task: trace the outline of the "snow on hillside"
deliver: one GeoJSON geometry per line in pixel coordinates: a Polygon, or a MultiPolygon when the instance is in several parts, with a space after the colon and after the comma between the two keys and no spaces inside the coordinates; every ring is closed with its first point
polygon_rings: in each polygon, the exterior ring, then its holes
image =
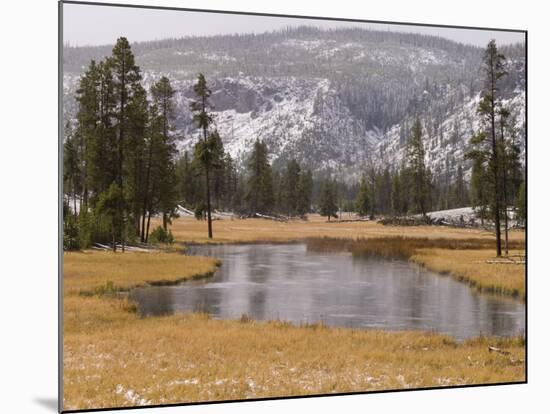
{"type": "MultiPolygon", "coordinates": [[[[463,157],[467,151],[470,137],[479,131],[480,126],[477,111],[480,99],[480,93],[470,99],[465,101],[463,105],[444,119],[437,129],[429,130],[426,126],[428,121],[423,119],[424,145],[426,156],[426,164],[437,176],[447,170],[451,174],[457,169],[459,164],[468,164],[463,157]]],[[[378,164],[401,165],[406,154],[406,144],[410,131],[404,129],[403,125],[395,125],[382,137],[377,145],[377,151],[380,155],[378,164]]],[[[523,137],[525,133],[525,91],[520,91],[513,98],[502,101],[511,111],[517,133],[517,141],[520,145],[522,156],[524,156],[525,146],[523,137]]],[[[408,121],[408,125],[412,125],[415,120],[411,117],[408,121]]],[[[466,167],[466,179],[469,175],[469,171],[466,167]]]]}
{"type": "MultiPolygon", "coordinates": [[[[205,73],[211,90],[215,122],[227,150],[242,167],[256,138],[267,142],[272,162],[277,168],[293,157],[306,167],[318,172],[330,170],[342,179],[356,180],[368,163],[396,168],[401,164],[415,114],[419,113],[423,124],[427,163],[436,175],[453,174],[464,159],[469,139],[478,127],[476,111],[482,84],[479,71],[482,49],[431,36],[352,29],[325,31],[309,27],[257,35],[249,35],[187,38],[132,44],[137,63],[141,68],[146,90],[163,75],[168,76],[176,93],[175,127],[181,138],[179,150],[191,150],[198,137],[189,108],[194,96],[192,86],[199,71],[205,73]]],[[[73,119],[77,109],[74,97],[79,78],[90,59],[98,60],[110,53],[110,46],[69,48],[64,51],[64,112],[66,119],[73,119]]],[[[523,151],[525,135],[524,49],[519,45],[505,50],[509,58],[509,81],[502,87],[515,118],[519,141],[523,151]]],[[[466,162],[464,167],[467,178],[469,166],[466,162]]]]}

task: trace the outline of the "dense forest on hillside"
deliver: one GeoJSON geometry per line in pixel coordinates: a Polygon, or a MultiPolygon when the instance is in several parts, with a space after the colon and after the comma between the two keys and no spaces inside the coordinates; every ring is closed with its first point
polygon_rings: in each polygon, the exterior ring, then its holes
{"type": "MultiPolygon", "coordinates": [[[[482,94],[476,110],[479,127],[469,138],[468,151],[457,161],[454,176],[435,173],[427,163],[425,140],[433,126],[425,122],[425,113],[434,103],[407,108],[410,120],[400,125],[405,155],[400,162],[382,166],[374,161],[359,165],[360,175],[357,180],[342,180],[330,171],[316,171],[296,158],[273,160],[267,142],[261,137],[250,137],[253,144],[241,166],[224,147],[225,138],[219,128],[208,77],[201,72],[192,82],[192,98],[188,103],[194,126],[193,133],[185,137],[176,126],[177,92],[169,76],[162,76],[148,86],[144,81],[143,72],[136,62],[133,48],[126,38],[119,38],[110,55],[98,61],[91,60],[78,82],[75,99],[77,109],[74,120],[67,119],[64,143],[64,245],[66,249],[84,248],[96,243],[110,244],[114,250],[130,243],[170,240],[169,222],[184,209],[193,211],[197,219],[208,219],[208,236],[212,238],[212,211],[232,212],[241,217],[266,216],[277,219],[306,218],[308,213],[317,212],[328,218],[341,216],[341,212],[355,212],[361,217],[417,215],[428,222],[426,212],[473,205],[482,220],[496,224],[497,235],[503,223],[508,230],[509,207],[513,207],[519,221],[525,220],[525,185],[519,133],[507,102],[508,90],[517,83],[520,71],[510,70],[514,64],[491,42],[481,57],[477,49],[440,40],[448,47],[455,47],[467,59],[478,59],[483,72],[482,94]],[[178,151],[178,142],[185,139],[193,141],[192,151],[178,151]],[[150,229],[151,216],[162,215],[162,227],[150,229]],[[465,164],[472,165],[468,180],[465,175],[465,164]]],[[[429,43],[437,41],[429,37],[368,32],[380,41],[429,43]]],[[[252,52],[272,37],[286,35],[281,33],[239,38],[235,45],[248,45],[252,52]]],[[[164,40],[166,46],[175,47],[192,44],[196,47],[208,47],[204,39],[164,40]]],[[[343,32],[348,40],[372,41],[362,31],[343,32]]],[[[358,98],[354,88],[340,87],[344,100],[358,98]]],[[[355,114],[358,118],[371,116],[370,106],[350,105],[368,112],[355,114]]],[[[232,49],[231,37],[224,37],[217,47],[232,49]]],[[[358,89],[370,99],[376,99],[376,92],[366,87],[358,89]]],[[[403,116],[391,116],[389,110],[382,118],[391,123],[403,116]]],[[[398,87],[389,92],[400,98],[408,95],[398,87]]],[[[392,108],[407,107],[411,102],[394,101],[392,108]]],[[[438,85],[425,80],[425,93],[438,85]]],[[[319,33],[302,28],[297,30],[303,35],[319,33]]],[[[149,50],[139,44],[134,47],[143,54],[149,50]]],[[[288,56],[287,62],[299,62],[299,56],[288,56]]],[[[304,73],[314,69],[303,67],[304,73]]],[[[160,49],[150,48],[151,54],[160,49]]]]}

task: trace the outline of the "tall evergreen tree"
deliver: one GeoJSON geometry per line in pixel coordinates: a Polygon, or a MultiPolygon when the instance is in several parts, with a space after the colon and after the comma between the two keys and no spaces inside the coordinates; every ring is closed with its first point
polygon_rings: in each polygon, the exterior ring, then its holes
{"type": "Polygon", "coordinates": [[[407,204],[405,198],[405,190],[404,186],[402,182],[402,173],[398,170],[392,175],[391,196],[391,207],[393,215],[403,215],[407,213],[407,204]]]}
{"type": "Polygon", "coordinates": [[[297,215],[303,216],[310,212],[311,208],[312,201],[313,181],[313,176],[312,171],[308,169],[309,170],[303,171],[302,169],[299,179],[298,186],[297,215]]]}
{"type": "Polygon", "coordinates": [[[196,177],[198,175],[196,171],[193,167],[192,160],[190,159],[188,151],[185,151],[178,161],[177,166],[177,171],[179,186],[179,198],[184,207],[191,208],[195,208],[195,204],[197,200],[196,177]]]}
{"type": "Polygon", "coordinates": [[[119,37],[107,62],[110,67],[113,78],[113,94],[116,100],[116,105],[114,111],[116,122],[115,126],[117,142],[116,183],[122,195],[119,199],[118,213],[119,215],[118,221],[122,223],[119,236],[121,243],[122,251],[125,251],[127,213],[125,209],[126,204],[124,199],[125,191],[125,186],[127,178],[124,173],[125,157],[125,152],[130,124],[128,105],[134,94],[140,87],[139,83],[141,79],[139,67],[135,64],[135,60],[128,40],[124,37],[119,37]]]}
{"type": "Polygon", "coordinates": [[[68,121],[65,127],[65,137],[63,161],[63,176],[64,194],[72,199],[73,203],[72,209],[75,217],[77,213],[77,196],[80,192],[81,186],[80,180],[81,176],[81,165],[78,148],[77,136],[72,129],[68,121]]]}
{"type": "MultiPolygon", "coordinates": [[[[92,64],[88,76],[92,78],[85,91],[85,96],[80,99],[86,99],[84,110],[83,120],[79,119],[79,124],[87,122],[87,130],[82,136],[82,145],[86,154],[83,158],[85,162],[84,168],[85,182],[86,187],[83,192],[83,203],[86,209],[88,202],[88,190],[90,194],[92,207],[94,207],[98,197],[102,192],[107,191],[111,183],[116,181],[117,171],[117,143],[114,125],[116,101],[114,91],[113,77],[110,65],[104,61],[100,61],[95,69],[92,64]]],[[[82,110],[82,101],[80,105],[79,115],[82,110]]]]}
{"type": "MultiPolygon", "coordinates": [[[[467,153],[467,158],[472,159],[473,161],[470,186],[470,202],[475,211],[477,209],[477,215],[481,220],[482,227],[488,214],[487,208],[489,200],[487,172],[486,170],[485,163],[487,156],[485,151],[473,150],[467,153]]],[[[471,142],[476,142],[479,138],[479,134],[472,138],[471,142]]]]}
{"type": "Polygon", "coordinates": [[[501,99],[499,87],[500,80],[506,75],[505,64],[505,57],[498,51],[495,40],[491,40],[488,45],[484,54],[482,67],[485,77],[485,83],[480,102],[477,109],[482,125],[482,134],[478,134],[478,138],[484,138],[473,142],[488,147],[488,170],[490,177],[489,181],[491,193],[491,209],[496,232],[496,252],[498,258],[502,255],[501,237],[502,191],[501,177],[502,177],[503,160],[502,151],[497,140],[498,134],[497,128],[498,116],[498,111],[501,104],[501,99]]]}
{"type": "Polygon", "coordinates": [[[462,164],[459,164],[456,175],[455,182],[453,189],[454,194],[453,195],[453,207],[457,208],[458,207],[463,207],[467,206],[468,202],[468,196],[466,186],[464,179],[464,174],[462,164]]]}
{"type": "Polygon", "coordinates": [[[370,211],[370,206],[369,193],[365,176],[362,176],[360,183],[359,190],[355,202],[355,208],[357,213],[361,216],[367,216],[370,211]]]}
{"type": "Polygon", "coordinates": [[[192,102],[190,106],[191,110],[194,114],[193,119],[196,125],[202,131],[202,137],[196,145],[195,150],[196,158],[201,162],[204,169],[205,177],[205,188],[206,192],[205,199],[207,212],[208,228],[208,238],[213,238],[211,211],[211,186],[210,179],[211,169],[215,161],[216,154],[208,152],[217,150],[213,140],[209,139],[209,128],[213,120],[211,112],[212,108],[209,99],[212,91],[208,88],[204,75],[200,73],[197,78],[197,82],[193,87],[197,100],[192,102]]]}
{"type": "Polygon", "coordinates": [[[125,187],[125,197],[128,201],[129,210],[133,224],[133,232],[137,235],[141,235],[141,227],[142,201],[145,196],[144,189],[146,188],[144,179],[146,164],[146,151],[147,137],[149,125],[149,105],[146,92],[140,84],[134,86],[133,96],[129,99],[127,107],[128,121],[127,139],[125,144],[126,160],[123,171],[126,178],[127,183],[125,187]]]}
{"type": "Polygon", "coordinates": [[[238,175],[236,167],[232,157],[229,153],[226,153],[223,161],[224,171],[223,177],[224,179],[223,188],[224,186],[223,199],[223,208],[226,210],[236,210],[235,200],[235,196],[237,191],[238,181],[238,175]]]}
{"type": "Polygon", "coordinates": [[[422,137],[422,127],[419,119],[417,118],[411,130],[411,136],[407,143],[407,159],[408,167],[407,171],[411,181],[411,192],[413,204],[416,210],[426,217],[429,201],[429,175],[425,165],[425,152],[422,137]]]}
{"type": "Polygon", "coordinates": [[[524,180],[520,185],[518,191],[515,204],[517,220],[521,223],[525,225],[527,217],[527,212],[526,185],[524,180]]]}
{"type": "Polygon", "coordinates": [[[326,216],[330,222],[331,217],[338,218],[337,214],[338,208],[336,201],[337,199],[336,188],[335,183],[328,179],[323,182],[320,194],[319,207],[320,212],[321,216],[326,216]]]}
{"type": "Polygon", "coordinates": [[[157,110],[156,117],[159,119],[157,125],[161,128],[159,132],[161,138],[158,150],[159,170],[161,177],[159,189],[159,203],[163,221],[163,227],[166,232],[169,220],[174,216],[177,203],[176,160],[177,151],[176,144],[176,138],[172,124],[174,119],[174,107],[175,109],[174,96],[175,92],[172,87],[168,78],[164,76],[152,86],[151,91],[154,106],[157,110]]]}
{"type": "MultiPolygon", "coordinates": [[[[102,64],[98,66],[93,59],[88,68],[84,74],[80,79],[78,88],[76,92],[76,99],[78,107],[76,118],[77,122],[76,133],[79,137],[78,150],[81,163],[81,172],[82,193],[81,197],[83,209],[87,210],[89,190],[91,182],[97,193],[98,171],[90,171],[90,164],[98,160],[93,158],[94,152],[101,150],[96,146],[100,145],[98,133],[101,128],[101,124],[102,120],[101,116],[103,92],[100,88],[102,75],[102,64]]],[[[108,176],[108,170],[104,172],[108,176]]]]}
{"type": "Polygon", "coordinates": [[[256,140],[247,163],[248,177],[247,183],[246,198],[250,213],[267,213],[271,211],[274,205],[273,176],[272,170],[268,160],[268,154],[267,145],[260,140],[256,140]]]}
{"type": "Polygon", "coordinates": [[[211,180],[212,197],[215,208],[222,208],[223,202],[226,194],[226,169],[225,162],[226,158],[222,140],[217,132],[213,136],[216,141],[216,162],[212,169],[211,180]]]}
{"type": "Polygon", "coordinates": [[[388,214],[391,210],[391,192],[387,190],[391,189],[391,177],[389,169],[385,168],[381,173],[377,174],[376,181],[376,191],[378,195],[378,208],[381,214],[388,214]]]}
{"type": "Polygon", "coordinates": [[[291,216],[298,214],[298,207],[300,195],[300,190],[299,186],[301,174],[301,170],[299,164],[295,159],[291,159],[287,164],[283,174],[282,185],[282,195],[283,211],[286,215],[291,216]]]}

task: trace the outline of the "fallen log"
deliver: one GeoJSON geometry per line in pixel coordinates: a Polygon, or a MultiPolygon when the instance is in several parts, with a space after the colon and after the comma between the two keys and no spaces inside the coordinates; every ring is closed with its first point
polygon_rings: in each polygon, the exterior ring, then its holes
{"type": "Polygon", "coordinates": [[[251,217],[257,217],[272,220],[276,221],[285,222],[289,220],[284,218],[279,217],[266,215],[258,213],[256,213],[251,217]]]}
{"type": "Polygon", "coordinates": [[[505,351],[499,348],[491,346],[488,346],[489,353],[490,352],[494,352],[498,353],[502,355],[510,355],[510,353],[509,351],[505,351]]]}
{"type": "Polygon", "coordinates": [[[524,260],[487,260],[483,262],[489,264],[506,264],[519,265],[526,264],[526,261],[524,260]]]}

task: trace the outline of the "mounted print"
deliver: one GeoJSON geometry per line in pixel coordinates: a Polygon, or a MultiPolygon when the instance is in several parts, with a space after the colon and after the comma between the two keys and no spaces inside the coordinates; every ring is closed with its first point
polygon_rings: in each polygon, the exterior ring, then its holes
{"type": "Polygon", "coordinates": [[[60,2],[60,284],[60,411],[71,411],[340,394],[520,383],[526,382],[526,31],[460,27],[89,3],[60,2]]]}

